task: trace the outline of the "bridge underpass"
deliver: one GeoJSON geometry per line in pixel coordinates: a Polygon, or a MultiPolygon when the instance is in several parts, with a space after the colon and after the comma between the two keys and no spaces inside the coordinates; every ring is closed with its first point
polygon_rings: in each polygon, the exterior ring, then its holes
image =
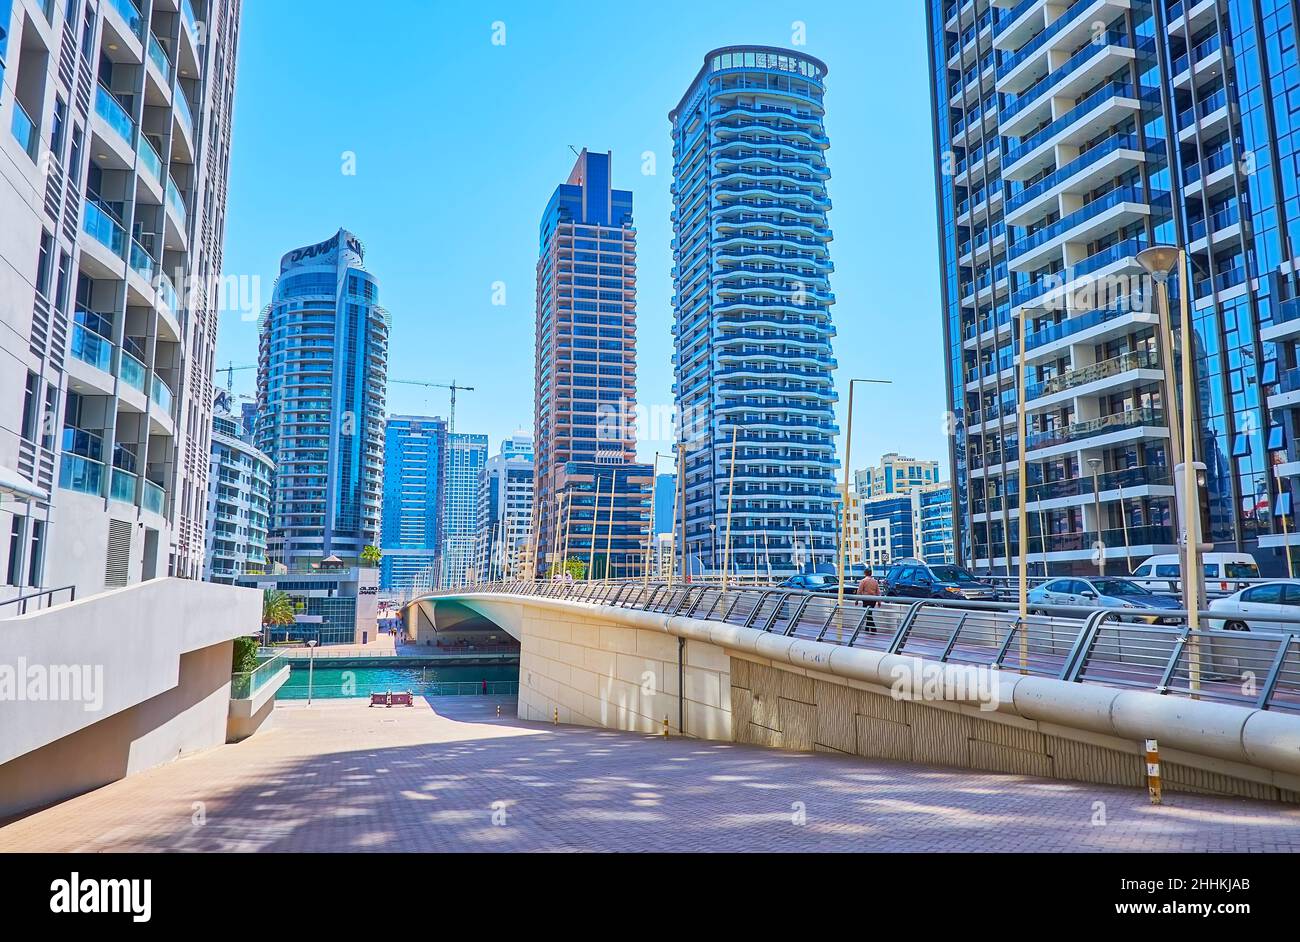
{"type": "Polygon", "coordinates": [[[519,717],[649,733],[662,731],[697,738],[1133,787],[1146,787],[1145,741],[1158,741],[1165,789],[1300,802],[1300,642],[1289,633],[1188,631],[1183,626],[1114,622],[1103,613],[1034,615],[1023,622],[1005,605],[884,600],[869,609],[854,601],[841,607],[830,597],[774,590],[588,582],[584,583],[506,583],[424,597],[406,608],[407,620],[438,619],[445,606],[474,610],[521,641],[519,717]]]}

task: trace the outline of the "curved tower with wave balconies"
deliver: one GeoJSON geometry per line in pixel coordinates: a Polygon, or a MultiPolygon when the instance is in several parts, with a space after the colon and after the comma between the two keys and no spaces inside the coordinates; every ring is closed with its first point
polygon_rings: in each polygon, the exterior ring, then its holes
{"type": "Polygon", "coordinates": [[[827,137],[823,128],[825,63],[789,49],[732,45],[711,51],[678,106],[671,113],[674,165],[673,200],[675,395],[685,453],[685,536],[689,553],[708,571],[726,566],[737,573],[783,573],[835,561],[835,435],[831,307],[827,179],[827,137]],[[731,505],[730,554],[726,545],[728,501],[731,505]],[[733,438],[735,443],[734,485],[730,480],[733,438]]]}

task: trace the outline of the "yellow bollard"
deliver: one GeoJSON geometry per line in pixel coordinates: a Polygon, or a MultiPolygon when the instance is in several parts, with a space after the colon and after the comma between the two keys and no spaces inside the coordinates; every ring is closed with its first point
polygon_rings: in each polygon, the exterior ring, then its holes
{"type": "Polygon", "coordinates": [[[558,707],[554,707],[554,714],[553,723],[558,726],[558,707]]]}
{"type": "Polygon", "coordinates": [[[1150,739],[1145,741],[1148,785],[1151,804],[1159,806],[1162,802],[1162,787],[1157,740],[1150,739]]]}
{"type": "Polygon", "coordinates": [[[665,739],[669,737],[669,721],[666,715],[663,721],[663,726],[662,735],[665,739]]]}

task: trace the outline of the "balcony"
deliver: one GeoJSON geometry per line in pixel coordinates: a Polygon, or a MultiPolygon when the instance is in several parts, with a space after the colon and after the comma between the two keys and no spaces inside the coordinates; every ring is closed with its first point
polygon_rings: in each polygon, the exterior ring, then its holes
{"type": "Polygon", "coordinates": [[[84,205],[83,220],[83,230],[108,249],[120,259],[124,256],[126,241],[126,233],[121,224],[110,211],[92,196],[88,196],[84,205]]]}
{"type": "Polygon", "coordinates": [[[1008,150],[1004,162],[1003,177],[1008,180],[1021,180],[1029,178],[1051,164],[1054,157],[1054,145],[1068,143],[1080,145],[1096,137],[1107,128],[1119,124],[1127,114],[1137,114],[1143,102],[1159,103],[1159,89],[1134,86],[1128,83],[1114,82],[1106,85],[1090,95],[1065,114],[1008,150]]]}
{"type": "Polygon", "coordinates": [[[109,498],[134,505],[136,498],[136,488],[139,477],[135,474],[116,467],[112,469],[109,498]]]}
{"type": "Polygon", "coordinates": [[[1160,410],[1149,408],[1140,408],[1117,413],[1027,435],[1027,452],[1063,445],[1071,445],[1113,433],[1148,427],[1164,428],[1164,417],[1160,410]]]}
{"type": "Polygon", "coordinates": [[[170,58],[162,47],[156,36],[151,32],[148,37],[147,46],[147,53],[149,61],[157,68],[164,80],[165,85],[169,87],[172,75],[172,66],[170,58]]]}
{"type": "Polygon", "coordinates": [[[11,131],[21,148],[34,163],[38,159],[39,141],[39,136],[36,126],[21,103],[14,97],[13,102],[13,113],[11,123],[11,131]]]}
{"type": "Polygon", "coordinates": [[[1123,187],[1112,191],[1054,222],[1011,243],[1008,252],[1011,270],[1030,271],[1042,267],[1067,242],[1089,243],[1100,236],[1122,228],[1150,214],[1152,204],[1159,205],[1168,200],[1168,194],[1159,192],[1147,193],[1136,187],[1123,187]]]}
{"type": "Polygon", "coordinates": [[[81,323],[74,323],[69,346],[69,351],[73,357],[97,369],[111,374],[112,367],[114,344],[110,341],[89,329],[81,323]]]}
{"type": "Polygon", "coordinates": [[[172,390],[155,374],[152,380],[150,392],[150,399],[164,411],[168,416],[172,415],[174,396],[172,390]]]}
{"type": "Polygon", "coordinates": [[[146,379],[148,372],[142,362],[136,357],[124,350],[119,351],[118,376],[126,385],[141,393],[145,390],[146,379]]]}
{"type": "Polygon", "coordinates": [[[72,453],[65,452],[62,456],[60,466],[59,486],[64,489],[95,496],[102,494],[103,480],[105,465],[101,462],[72,453]]]}
{"type": "Polygon", "coordinates": [[[1026,402],[1038,408],[1050,408],[1061,399],[1059,394],[1085,387],[1098,386],[1085,393],[1090,395],[1114,388],[1122,383],[1105,383],[1104,381],[1132,374],[1126,381],[1148,382],[1159,381],[1162,377],[1155,353],[1147,351],[1135,351],[1093,364],[1068,370],[1041,383],[1027,385],[1025,393],[1026,402]]]}
{"type": "Polygon", "coordinates": [[[145,480],[143,485],[141,505],[143,509],[159,515],[163,515],[165,503],[165,492],[163,488],[153,482],[145,480]]]}
{"type": "Polygon", "coordinates": [[[129,262],[131,270],[152,285],[156,264],[155,258],[134,238],[130,242],[129,262]]]}
{"type": "Polygon", "coordinates": [[[1007,202],[1005,222],[1010,226],[1025,227],[1058,207],[1056,196],[1060,193],[1087,193],[1151,158],[1158,160],[1164,158],[1164,141],[1157,139],[1148,140],[1145,147],[1139,138],[1132,134],[1117,134],[1092,147],[1044,178],[1011,195],[1007,202]]]}
{"type": "MultiPolygon", "coordinates": [[[[1136,496],[1136,491],[1146,495],[1151,487],[1172,489],[1173,481],[1169,470],[1162,466],[1150,465],[1103,473],[1097,476],[1097,494],[1105,500],[1136,496]]],[[[1091,474],[1079,477],[1028,485],[1026,506],[1051,503],[1055,506],[1069,506],[1078,503],[1077,498],[1091,498],[1094,493],[1094,482],[1091,474]]]]}
{"type": "Polygon", "coordinates": [[[1273,342],[1291,337],[1300,336],[1300,299],[1290,299],[1276,306],[1272,324],[1260,328],[1260,339],[1267,342],[1273,342]]]}
{"type": "Polygon", "coordinates": [[[143,38],[144,28],[144,21],[140,12],[131,0],[111,0],[110,6],[121,18],[127,28],[129,33],[138,39],[143,38]]]}
{"type": "Polygon", "coordinates": [[[135,139],[135,123],[127,111],[112,92],[101,84],[96,89],[95,111],[121,138],[129,147],[135,139]]]}
{"type": "Polygon", "coordinates": [[[995,40],[995,47],[1005,52],[997,74],[998,92],[1016,93],[1030,86],[1049,70],[1047,51],[1061,47],[1075,48],[1092,36],[1093,23],[1110,23],[1115,14],[1130,7],[1130,0],[1077,0],[1036,36],[1032,36],[1033,16],[999,35],[995,40]]]}
{"type": "Polygon", "coordinates": [[[1123,62],[1132,61],[1139,52],[1154,53],[1154,42],[1149,39],[1139,41],[1136,50],[1125,33],[1106,32],[1092,35],[1079,51],[1019,94],[1000,113],[999,134],[1015,137],[1050,115],[1050,106],[1053,99],[1075,97],[1100,79],[1114,73],[1123,62]]]}
{"type": "Polygon", "coordinates": [[[140,164],[157,183],[161,184],[163,172],[163,166],[162,161],[156,150],[143,134],[138,134],[137,139],[137,153],[140,164]]]}

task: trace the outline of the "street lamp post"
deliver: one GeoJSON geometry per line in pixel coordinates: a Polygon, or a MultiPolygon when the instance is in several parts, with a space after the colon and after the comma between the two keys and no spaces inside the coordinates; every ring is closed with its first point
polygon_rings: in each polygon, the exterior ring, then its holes
{"type": "Polygon", "coordinates": [[[311,639],[306,642],[309,648],[309,677],[307,701],[307,706],[310,707],[312,699],[314,675],[314,649],[318,642],[317,639],[311,639]]]}
{"type": "Polygon", "coordinates": [[[849,481],[852,470],[852,439],[854,388],[857,383],[892,384],[891,380],[868,378],[853,378],[849,379],[844,463],[843,474],[840,537],[838,549],[838,575],[837,604],[842,605],[844,598],[844,587],[847,549],[850,543],[848,529],[850,517],[849,510],[849,481]]]}
{"type": "Polygon", "coordinates": [[[1166,415],[1172,442],[1177,441],[1175,452],[1181,458],[1183,485],[1181,489],[1183,589],[1184,602],[1188,610],[1189,646],[1189,687],[1194,692],[1200,689],[1199,639],[1195,633],[1199,628],[1199,611],[1203,596],[1202,586],[1203,572],[1200,560],[1200,540],[1199,484],[1194,452],[1194,422],[1195,394],[1193,375],[1195,353],[1192,334],[1186,252],[1182,248],[1156,244],[1138,253],[1137,260],[1157,284],[1158,311],[1162,322],[1158,333],[1165,346],[1166,415]],[[1173,352],[1172,323],[1168,294],[1168,277],[1176,265],[1178,271],[1180,295],[1181,371],[1181,423],[1173,421],[1173,352]]]}
{"type": "Polygon", "coordinates": [[[1105,576],[1105,548],[1102,523],[1099,478],[1099,469],[1103,461],[1099,456],[1086,459],[1092,474],[1092,486],[1094,497],[1094,512],[1097,530],[1098,568],[1099,575],[1105,576]]]}

